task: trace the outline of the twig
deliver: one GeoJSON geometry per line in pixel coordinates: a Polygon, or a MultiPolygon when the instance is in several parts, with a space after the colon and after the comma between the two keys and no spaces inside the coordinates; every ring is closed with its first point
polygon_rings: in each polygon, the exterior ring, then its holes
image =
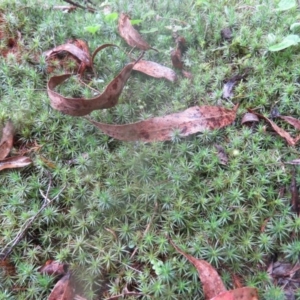
{"type": "Polygon", "coordinates": [[[82,5],[72,1],[73,0],[63,0],[66,2],[74,6],[84,9],[86,9],[92,12],[95,12],[96,10],[88,6],[86,7],[82,6],[82,5]]]}
{"type": "Polygon", "coordinates": [[[85,85],[87,87],[98,94],[101,94],[101,92],[93,88],[84,82],[80,77],[79,75],[77,78],[81,84],[85,85]]]}
{"type": "Polygon", "coordinates": [[[46,195],[40,190],[39,190],[41,194],[44,199],[44,203],[36,214],[28,219],[22,226],[15,238],[5,246],[2,252],[3,253],[5,253],[3,257],[0,258],[3,260],[5,260],[15,247],[21,240],[24,236],[32,224],[37,218],[43,210],[59,197],[60,194],[62,193],[66,186],[64,186],[56,196],[51,200],[48,197],[52,181],[51,176],[50,179],[47,190],[46,195]],[[8,250],[5,249],[7,249],[9,245],[11,245],[8,250]]]}
{"type": "MultiPolygon", "coordinates": [[[[148,232],[152,224],[153,220],[158,208],[158,204],[156,201],[154,211],[148,224],[147,225],[147,226],[143,234],[143,237],[145,237],[145,236],[148,232]]],[[[133,252],[131,256],[130,255],[130,259],[132,259],[136,253],[138,249],[138,247],[136,247],[133,252]]]]}

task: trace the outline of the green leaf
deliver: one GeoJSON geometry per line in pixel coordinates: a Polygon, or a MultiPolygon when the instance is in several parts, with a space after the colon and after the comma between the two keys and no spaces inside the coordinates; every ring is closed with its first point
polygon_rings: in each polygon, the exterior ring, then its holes
{"type": "Polygon", "coordinates": [[[140,19],[136,19],[134,20],[130,20],[131,24],[132,25],[136,25],[141,23],[143,21],[140,19]]]}
{"type": "Polygon", "coordinates": [[[296,7],[296,1],[294,0],[281,0],[278,4],[277,12],[278,11],[283,11],[291,9],[295,7],[296,7]]]}
{"type": "Polygon", "coordinates": [[[100,25],[96,25],[92,26],[88,26],[84,28],[84,30],[92,34],[94,34],[100,29],[100,25]]]}
{"type": "Polygon", "coordinates": [[[294,23],[290,26],[290,30],[294,33],[300,32],[300,23],[294,23]]]}
{"type": "Polygon", "coordinates": [[[105,15],[104,20],[107,22],[112,22],[118,19],[118,13],[116,12],[115,12],[105,15]]]}
{"type": "Polygon", "coordinates": [[[274,52],[282,50],[287,48],[291,46],[297,45],[300,41],[300,37],[297,35],[291,34],[293,35],[289,35],[283,39],[283,41],[277,44],[273,45],[268,48],[269,51],[273,51],[274,52]]]}

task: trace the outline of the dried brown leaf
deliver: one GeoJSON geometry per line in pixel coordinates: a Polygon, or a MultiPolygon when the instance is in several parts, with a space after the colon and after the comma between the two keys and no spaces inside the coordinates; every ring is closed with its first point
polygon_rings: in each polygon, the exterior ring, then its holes
{"type": "Polygon", "coordinates": [[[194,106],[182,112],[172,114],[161,117],[156,117],[146,120],[134,123],[122,125],[114,125],[101,123],[88,119],[92,123],[106,134],[118,140],[131,141],[136,141],[138,140],[148,142],[170,140],[174,130],[179,130],[182,137],[190,135],[199,132],[221,128],[230,124],[233,122],[236,116],[236,111],[238,106],[237,104],[233,110],[231,110],[215,106],[194,106]]]}
{"type": "Polygon", "coordinates": [[[207,262],[203,260],[196,259],[196,258],[183,252],[171,239],[169,239],[174,248],[196,267],[197,270],[203,287],[204,295],[205,299],[210,299],[220,294],[221,293],[226,291],[226,289],[220,277],[215,269],[207,262]]]}
{"type": "Polygon", "coordinates": [[[182,69],[181,71],[183,76],[188,79],[193,79],[193,75],[189,72],[182,69]]]}
{"type": "Polygon", "coordinates": [[[260,114],[255,112],[250,109],[248,109],[248,111],[256,115],[261,118],[265,119],[269,123],[276,133],[282,137],[287,141],[289,145],[293,146],[295,145],[295,141],[290,135],[290,134],[281,128],[272,121],[266,117],[260,114]]]}
{"type": "Polygon", "coordinates": [[[46,58],[48,60],[56,56],[60,53],[64,51],[68,52],[69,53],[74,57],[80,61],[80,64],[78,72],[79,74],[83,74],[86,68],[92,68],[92,61],[87,44],[82,40],[76,39],[75,40],[71,40],[67,43],[56,47],[43,53],[43,54],[46,58]]]}
{"type": "Polygon", "coordinates": [[[172,63],[175,68],[182,69],[183,67],[182,57],[180,49],[177,48],[171,51],[171,59],[172,63]]]}
{"type": "Polygon", "coordinates": [[[242,287],[244,288],[240,288],[224,292],[209,300],[258,300],[258,295],[257,290],[256,288],[246,287],[242,287]]]}
{"type": "Polygon", "coordinates": [[[74,296],[74,291],[72,285],[71,287],[70,278],[70,274],[66,274],[57,282],[48,298],[48,300],[73,300],[74,296]]]}
{"type": "Polygon", "coordinates": [[[229,79],[225,84],[223,88],[223,93],[222,97],[226,99],[227,98],[231,98],[235,95],[233,95],[233,90],[236,84],[238,83],[248,75],[247,73],[240,75],[236,75],[229,79]]]}
{"type": "Polygon", "coordinates": [[[21,156],[17,156],[15,157],[10,157],[0,161],[0,171],[4,170],[5,169],[19,168],[27,166],[31,164],[32,162],[32,161],[29,157],[21,156]]]}
{"type": "Polygon", "coordinates": [[[289,116],[280,116],[278,117],[284,120],[288,123],[295,127],[298,130],[300,130],[300,120],[297,119],[289,116]]]}
{"type": "Polygon", "coordinates": [[[259,122],[259,118],[253,113],[248,112],[246,113],[245,113],[241,121],[241,124],[244,125],[246,123],[250,123],[259,122]]]}
{"type": "Polygon", "coordinates": [[[128,45],[132,47],[136,47],[142,50],[147,50],[151,48],[149,44],[143,39],[138,31],[132,26],[128,15],[124,13],[121,13],[119,19],[118,24],[118,28],[120,36],[126,41],[128,45]]]}
{"type": "Polygon", "coordinates": [[[141,72],[153,77],[158,78],[164,78],[172,82],[176,81],[177,80],[177,76],[175,72],[171,69],[167,67],[161,65],[155,62],[143,60],[140,60],[134,65],[133,70],[141,72]]]}
{"type": "Polygon", "coordinates": [[[134,63],[130,63],[124,67],[122,71],[110,82],[106,88],[103,93],[93,98],[88,99],[82,98],[70,98],[64,97],[55,91],[54,90],[58,85],[62,83],[73,74],[67,74],[56,76],[51,77],[48,82],[47,89],[48,95],[50,99],[52,107],[57,110],[66,114],[74,116],[82,116],[88,114],[94,110],[99,109],[110,108],[116,105],[119,97],[122,91],[125,84],[130,76],[134,63]]]}
{"type": "Polygon", "coordinates": [[[48,260],[45,264],[45,265],[41,267],[38,271],[43,274],[51,275],[56,276],[64,275],[67,273],[68,269],[68,268],[67,264],[51,260],[48,260]]]}
{"type": "Polygon", "coordinates": [[[0,143],[0,160],[3,160],[9,153],[12,148],[13,144],[14,127],[11,121],[8,121],[4,127],[2,131],[2,137],[0,143]]]}
{"type": "Polygon", "coordinates": [[[225,165],[229,164],[228,163],[228,157],[224,149],[221,145],[216,144],[214,145],[217,151],[218,159],[219,157],[220,164],[225,165]]]}

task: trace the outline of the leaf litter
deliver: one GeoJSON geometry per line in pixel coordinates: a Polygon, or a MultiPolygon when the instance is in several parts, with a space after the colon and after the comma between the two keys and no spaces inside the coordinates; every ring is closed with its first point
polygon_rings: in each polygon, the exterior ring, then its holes
{"type": "Polygon", "coordinates": [[[11,121],[8,121],[4,127],[2,131],[2,137],[0,141],[0,171],[5,170],[3,169],[19,168],[27,166],[31,164],[32,162],[30,158],[29,157],[21,156],[7,157],[9,154],[13,146],[14,131],[14,127],[11,121]]]}
{"type": "Polygon", "coordinates": [[[223,282],[221,278],[215,269],[209,263],[204,260],[197,259],[194,257],[184,252],[169,238],[170,243],[174,247],[177,252],[181,254],[190,262],[195,266],[198,272],[199,277],[203,287],[204,298],[207,300],[258,300],[258,296],[256,288],[249,287],[245,287],[239,288],[233,290],[227,291],[223,282]]]}

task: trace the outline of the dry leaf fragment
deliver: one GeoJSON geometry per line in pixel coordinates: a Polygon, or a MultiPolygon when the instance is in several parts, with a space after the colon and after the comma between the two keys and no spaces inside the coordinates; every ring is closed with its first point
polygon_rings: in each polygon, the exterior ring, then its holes
{"type": "Polygon", "coordinates": [[[177,80],[177,76],[175,72],[171,69],[167,67],[161,65],[155,62],[143,60],[140,60],[134,65],[133,70],[141,72],[153,77],[158,78],[164,78],[172,82],[176,81],[177,80]]]}
{"type": "Polygon", "coordinates": [[[242,287],[244,288],[240,288],[224,292],[209,300],[258,300],[258,295],[257,290],[256,288],[246,287],[242,287]]]}
{"type": "Polygon", "coordinates": [[[0,160],[3,160],[9,153],[12,148],[13,144],[14,127],[11,121],[8,121],[4,127],[2,131],[2,137],[0,143],[0,160]]]}
{"type": "Polygon", "coordinates": [[[121,37],[126,41],[128,45],[132,47],[136,47],[142,50],[148,50],[151,48],[149,44],[145,41],[144,40],[136,29],[132,26],[128,15],[124,13],[121,13],[119,18],[118,25],[118,29],[121,37]]]}
{"type": "Polygon", "coordinates": [[[288,123],[295,127],[298,130],[300,130],[300,120],[297,119],[289,116],[277,116],[280,118],[284,120],[288,123]]]}
{"type": "Polygon", "coordinates": [[[65,275],[57,282],[48,298],[48,300],[73,300],[74,296],[74,291],[72,285],[71,287],[70,279],[70,275],[69,273],[65,275]]]}
{"type": "Polygon", "coordinates": [[[228,157],[224,149],[221,145],[216,144],[214,145],[217,151],[218,159],[219,157],[220,164],[225,165],[229,164],[228,163],[228,157]]]}
{"type": "Polygon", "coordinates": [[[293,146],[297,143],[296,142],[290,135],[290,134],[281,128],[268,118],[260,114],[255,112],[250,109],[248,109],[248,111],[258,116],[259,117],[264,119],[269,122],[269,123],[275,131],[278,134],[282,137],[287,141],[289,145],[293,146]]]}
{"type": "Polygon", "coordinates": [[[68,269],[68,265],[64,263],[56,262],[58,261],[49,260],[47,261],[46,261],[45,265],[41,267],[38,271],[43,274],[51,275],[56,276],[64,275],[67,273],[68,269]]]}
{"type": "Polygon", "coordinates": [[[226,99],[231,98],[235,95],[233,95],[233,90],[236,84],[238,83],[248,75],[247,73],[240,75],[236,75],[229,79],[225,84],[223,88],[223,93],[222,97],[226,99]]]}
{"type": "Polygon", "coordinates": [[[182,56],[183,54],[186,50],[186,42],[184,37],[178,36],[176,39],[176,47],[175,49],[171,51],[171,59],[172,63],[175,68],[183,69],[183,65],[182,56]]]}
{"type": "Polygon", "coordinates": [[[182,137],[207,130],[211,130],[221,128],[230,124],[233,122],[236,116],[236,111],[238,107],[237,104],[233,110],[231,110],[215,106],[194,106],[182,112],[172,114],[161,117],[156,117],[146,120],[134,123],[122,125],[113,125],[98,122],[88,119],[92,123],[106,134],[118,140],[131,141],[136,141],[138,140],[147,142],[171,140],[171,137],[174,130],[179,130],[182,137]]]}
{"type": "Polygon", "coordinates": [[[196,259],[196,258],[183,252],[170,238],[169,240],[170,242],[176,250],[178,252],[181,254],[195,266],[197,270],[203,287],[204,293],[204,297],[208,300],[220,294],[221,293],[226,291],[226,289],[220,277],[215,269],[207,262],[203,260],[196,259]]]}
{"type": "Polygon", "coordinates": [[[29,157],[21,156],[17,156],[15,157],[10,157],[0,161],[0,171],[5,170],[3,169],[19,168],[27,166],[31,164],[32,162],[32,161],[29,157]]]}
{"type": "Polygon", "coordinates": [[[119,97],[122,91],[125,84],[130,76],[134,63],[130,63],[124,67],[122,71],[110,82],[106,88],[103,93],[93,98],[88,99],[82,98],[70,98],[64,97],[58,93],[54,91],[57,86],[62,83],[73,74],[67,74],[56,76],[51,77],[48,82],[47,89],[48,95],[50,99],[52,108],[69,115],[76,116],[83,116],[88,114],[94,110],[99,109],[110,108],[116,105],[119,97]]]}

